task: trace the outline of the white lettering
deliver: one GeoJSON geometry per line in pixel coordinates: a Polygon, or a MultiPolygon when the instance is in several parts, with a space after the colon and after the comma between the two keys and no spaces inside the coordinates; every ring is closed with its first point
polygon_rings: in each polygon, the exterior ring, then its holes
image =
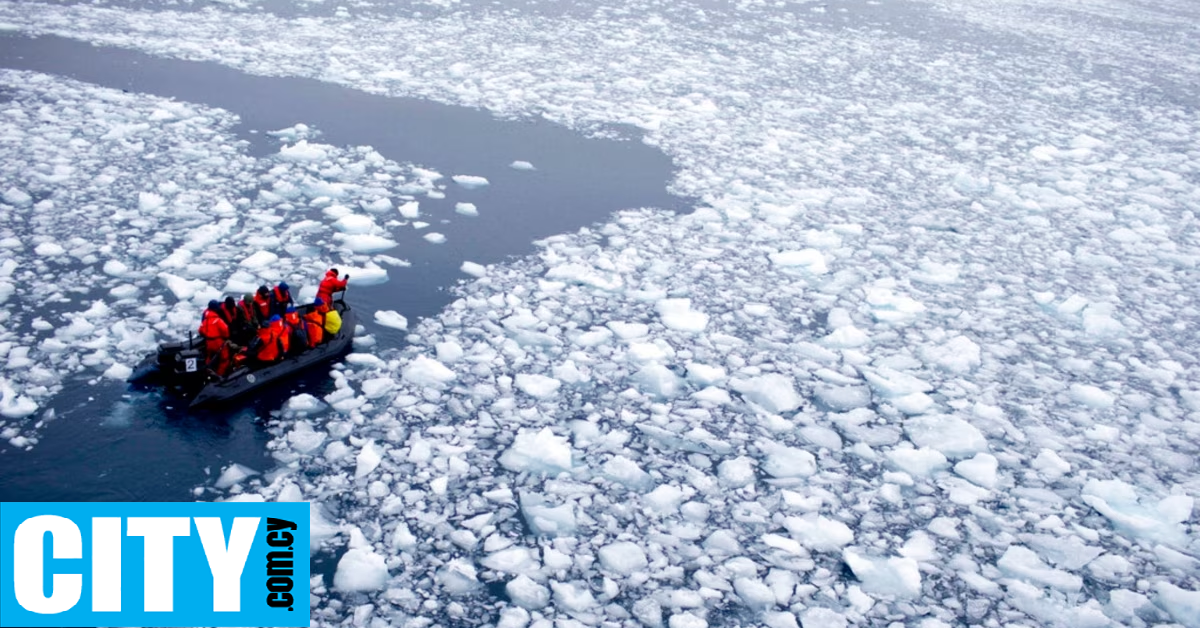
{"type": "Polygon", "coordinates": [[[186,517],[129,517],[127,523],[127,536],[144,536],[144,611],[149,612],[173,612],[173,556],[174,536],[190,536],[190,519],[186,517]]]}
{"type": "Polygon", "coordinates": [[[122,546],[121,517],[97,517],[92,519],[92,611],[97,612],[121,612],[121,570],[122,566],[121,555],[122,546]]]}
{"type": "Polygon", "coordinates": [[[79,528],[69,519],[53,515],[42,515],[27,519],[18,526],[14,534],[13,543],[14,592],[17,602],[28,611],[40,614],[57,614],[71,609],[80,600],[82,588],[82,575],[57,573],[52,576],[52,592],[50,598],[44,595],[43,585],[44,571],[43,557],[45,532],[51,533],[51,552],[54,559],[82,559],[82,540],[79,528]]]}
{"type": "Polygon", "coordinates": [[[233,522],[228,547],[225,542],[223,529],[220,518],[215,517],[195,517],[195,524],[203,546],[213,578],[213,612],[239,612],[241,576],[260,521],[259,517],[236,517],[233,522]]]}

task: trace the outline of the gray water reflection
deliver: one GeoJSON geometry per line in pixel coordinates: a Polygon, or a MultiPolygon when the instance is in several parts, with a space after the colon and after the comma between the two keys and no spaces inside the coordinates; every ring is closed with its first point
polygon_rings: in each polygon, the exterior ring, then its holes
{"type": "MultiPolygon", "coordinates": [[[[394,161],[416,163],[445,173],[487,176],[492,185],[474,191],[451,186],[445,199],[421,199],[421,206],[449,241],[431,246],[416,232],[397,234],[401,253],[413,266],[390,270],[391,280],[384,285],[354,289],[351,298],[366,322],[374,310],[394,309],[413,319],[436,314],[452,299],[448,289],[465,276],[458,269],[464,259],[486,264],[533,251],[533,240],[603,221],[614,211],[637,206],[682,210],[688,202],[665,192],[674,167],[665,155],[639,142],[591,139],[541,120],[500,121],[486,112],[416,100],[372,95],[309,79],[253,76],[214,64],[159,58],[128,50],[98,47],[61,37],[0,36],[0,67],[39,71],[100,85],[220,107],[241,116],[235,131],[252,154],[263,157],[277,151],[280,143],[264,132],[303,123],[321,132],[320,142],[341,145],[369,145],[394,161]],[[481,210],[477,218],[456,217],[452,207],[458,201],[474,202],[481,210]],[[517,172],[508,166],[514,160],[531,161],[538,170],[517,172]]],[[[206,481],[205,466],[215,473],[231,461],[262,469],[271,467],[264,448],[268,437],[257,423],[300,389],[320,396],[330,384],[321,370],[260,395],[244,407],[203,415],[187,415],[156,395],[130,394],[122,384],[71,385],[51,404],[56,416],[43,431],[42,441],[30,452],[8,449],[0,453],[0,500],[188,500],[191,488],[206,481]]],[[[403,344],[402,332],[373,327],[381,348],[403,344]]]]}

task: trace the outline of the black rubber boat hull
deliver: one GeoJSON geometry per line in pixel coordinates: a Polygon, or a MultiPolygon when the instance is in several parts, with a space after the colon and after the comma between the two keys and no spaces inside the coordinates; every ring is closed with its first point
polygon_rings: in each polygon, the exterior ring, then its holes
{"type": "MultiPolygon", "coordinates": [[[[351,350],[356,323],[355,310],[339,300],[336,305],[342,317],[342,326],[338,334],[316,347],[272,365],[253,369],[241,368],[224,379],[208,381],[197,386],[188,386],[187,382],[173,381],[170,367],[163,369],[163,350],[149,355],[137,365],[127,382],[137,385],[161,385],[189,400],[189,409],[213,406],[228,402],[273,383],[285,381],[291,376],[339,358],[351,350]]],[[[199,338],[188,341],[163,345],[169,355],[182,349],[184,355],[197,352],[200,345],[199,338]]]]}
{"type": "Polygon", "coordinates": [[[210,383],[200,390],[190,403],[189,408],[197,408],[226,402],[274,382],[285,380],[290,376],[341,357],[351,350],[356,319],[353,310],[348,309],[342,313],[343,325],[338,335],[331,340],[301,354],[274,365],[238,375],[236,374],[224,380],[210,383]]]}

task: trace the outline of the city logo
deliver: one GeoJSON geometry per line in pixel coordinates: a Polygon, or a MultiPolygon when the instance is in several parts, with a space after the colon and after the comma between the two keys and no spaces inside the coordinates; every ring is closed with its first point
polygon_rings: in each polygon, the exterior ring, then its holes
{"type": "Polygon", "coordinates": [[[30,503],[0,502],[0,627],[97,626],[230,627],[234,626],[309,627],[309,508],[307,503],[30,503]]]}

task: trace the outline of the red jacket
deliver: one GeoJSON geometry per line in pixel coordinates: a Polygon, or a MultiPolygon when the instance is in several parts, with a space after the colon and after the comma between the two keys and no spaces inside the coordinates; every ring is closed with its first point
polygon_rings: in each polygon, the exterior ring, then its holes
{"type": "Polygon", "coordinates": [[[277,336],[282,355],[286,355],[290,347],[290,331],[284,321],[281,319],[270,324],[269,327],[277,336]]]}
{"type": "Polygon", "coordinates": [[[270,315],[270,308],[271,302],[269,293],[265,296],[257,293],[254,298],[254,305],[259,319],[264,321],[268,319],[270,315]]]}
{"type": "Polygon", "coordinates": [[[273,362],[278,360],[283,354],[279,345],[277,332],[274,327],[269,326],[259,327],[257,334],[257,351],[254,358],[264,362],[273,362]]]}
{"type": "Polygon", "coordinates": [[[308,346],[312,348],[323,342],[325,318],[323,312],[314,308],[303,316],[303,321],[308,337],[308,346]]]}
{"type": "Polygon", "coordinates": [[[345,290],[348,282],[346,279],[339,279],[334,271],[330,270],[326,274],[324,278],[319,285],[317,296],[327,305],[333,304],[333,292],[345,290]]]}
{"type": "Polygon", "coordinates": [[[228,340],[230,335],[228,326],[219,313],[210,309],[206,309],[203,314],[202,322],[200,326],[199,333],[206,341],[206,349],[210,352],[220,351],[228,340]]]}

